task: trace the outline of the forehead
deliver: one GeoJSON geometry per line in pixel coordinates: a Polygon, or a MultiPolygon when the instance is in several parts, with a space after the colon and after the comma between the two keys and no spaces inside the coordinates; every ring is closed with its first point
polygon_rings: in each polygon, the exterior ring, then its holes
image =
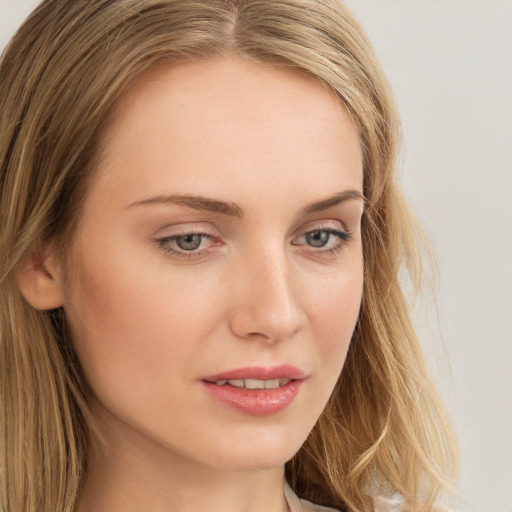
{"type": "Polygon", "coordinates": [[[214,60],[178,64],[154,69],[139,80],[121,99],[117,105],[104,137],[100,181],[105,177],[117,175],[116,180],[120,182],[119,168],[123,170],[124,179],[135,180],[139,189],[152,193],[167,193],[166,186],[179,184],[183,188],[231,184],[240,180],[257,188],[271,178],[276,188],[289,185],[290,171],[296,180],[310,181],[324,170],[326,179],[342,180],[336,187],[362,188],[362,157],[358,133],[342,101],[327,87],[311,77],[282,68],[262,65],[238,58],[223,58],[214,60]],[[213,177],[215,182],[206,184],[205,180],[213,177]]]}

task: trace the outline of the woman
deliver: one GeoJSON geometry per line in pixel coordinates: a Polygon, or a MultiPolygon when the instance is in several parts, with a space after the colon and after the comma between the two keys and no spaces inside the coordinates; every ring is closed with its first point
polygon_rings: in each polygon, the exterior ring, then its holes
{"type": "Polygon", "coordinates": [[[437,397],[426,373],[397,275],[405,262],[415,283],[420,279],[414,225],[396,183],[395,170],[399,131],[396,111],[386,82],[360,26],[338,1],[145,0],[63,2],[43,1],[12,40],[1,61],[0,112],[2,302],[1,337],[2,363],[1,494],[5,511],[200,510],[321,510],[320,504],[342,510],[382,510],[387,498],[403,504],[404,510],[431,510],[442,488],[448,485],[455,469],[454,442],[437,397]]]}

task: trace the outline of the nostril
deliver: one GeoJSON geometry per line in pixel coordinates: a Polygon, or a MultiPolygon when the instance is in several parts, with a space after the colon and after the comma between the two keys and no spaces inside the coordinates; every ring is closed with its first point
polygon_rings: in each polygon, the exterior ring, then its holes
{"type": "Polygon", "coordinates": [[[231,327],[234,333],[240,337],[256,341],[274,342],[284,340],[293,336],[302,326],[302,316],[299,309],[289,308],[283,311],[269,310],[264,307],[245,307],[239,303],[231,321],[231,327]]]}

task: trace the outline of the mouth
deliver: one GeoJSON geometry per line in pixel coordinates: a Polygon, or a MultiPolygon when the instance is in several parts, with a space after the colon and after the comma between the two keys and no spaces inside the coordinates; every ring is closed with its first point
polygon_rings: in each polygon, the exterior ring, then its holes
{"type": "Polygon", "coordinates": [[[257,382],[272,383],[271,386],[276,387],[274,381],[297,380],[304,379],[307,375],[301,370],[294,366],[286,364],[266,367],[262,366],[253,366],[240,368],[205,377],[201,380],[214,383],[223,383],[221,385],[228,383],[233,386],[242,387],[241,381],[248,382],[250,386],[252,381],[257,382]]]}
{"type": "Polygon", "coordinates": [[[295,367],[287,365],[282,365],[275,367],[248,367],[230,371],[202,379],[202,384],[208,395],[216,401],[240,413],[253,416],[265,416],[278,413],[289,407],[296,398],[306,377],[304,373],[295,367]]]}
{"type": "Polygon", "coordinates": [[[237,388],[241,388],[253,390],[276,389],[284,386],[289,383],[293,379],[281,378],[279,379],[264,380],[252,379],[241,379],[219,380],[212,382],[206,380],[205,382],[209,382],[216,385],[221,386],[229,386],[237,388]]]}

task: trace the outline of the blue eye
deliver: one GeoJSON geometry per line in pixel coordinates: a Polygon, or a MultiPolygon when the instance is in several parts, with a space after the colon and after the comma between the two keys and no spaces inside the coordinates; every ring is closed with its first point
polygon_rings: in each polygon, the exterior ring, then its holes
{"type": "Polygon", "coordinates": [[[313,247],[323,247],[327,245],[332,235],[333,234],[325,230],[316,230],[305,234],[304,236],[307,244],[313,247]]]}
{"type": "Polygon", "coordinates": [[[322,228],[309,231],[297,237],[293,243],[295,245],[305,245],[313,249],[320,249],[317,252],[328,255],[333,254],[341,250],[347,242],[351,239],[352,235],[344,231],[331,228],[322,228]]]}
{"type": "Polygon", "coordinates": [[[202,242],[203,235],[194,233],[195,234],[188,234],[175,237],[171,237],[177,246],[181,249],[185,251],[192,251],[198,249],[202,242]]]}
{"type": "MultiPolygon", "coordinates": [[[[220,243],[211,234],[198,232],[190,232],[159,238],[154,240],[158,247],[167,254],[178,258],[189,259],[201,259],[211,254],[211,249],[220,243]]],[[[321,256],[326,257],[333,256],[342,250],[352,237],[350,233],[333,228],[319,228],[305,232],[292,240],[292,245],[298,246],[302,246],[302,250],[321,256]]]]}
{"type": "Polygon", "coordinates": [[[156,239],[155,241],[160,248],[166,253],[174,256],[183,257],[201,256],[213,243],[212,236],[206,233],[194,232],[196,233],[187,233],[156,239]]]}

